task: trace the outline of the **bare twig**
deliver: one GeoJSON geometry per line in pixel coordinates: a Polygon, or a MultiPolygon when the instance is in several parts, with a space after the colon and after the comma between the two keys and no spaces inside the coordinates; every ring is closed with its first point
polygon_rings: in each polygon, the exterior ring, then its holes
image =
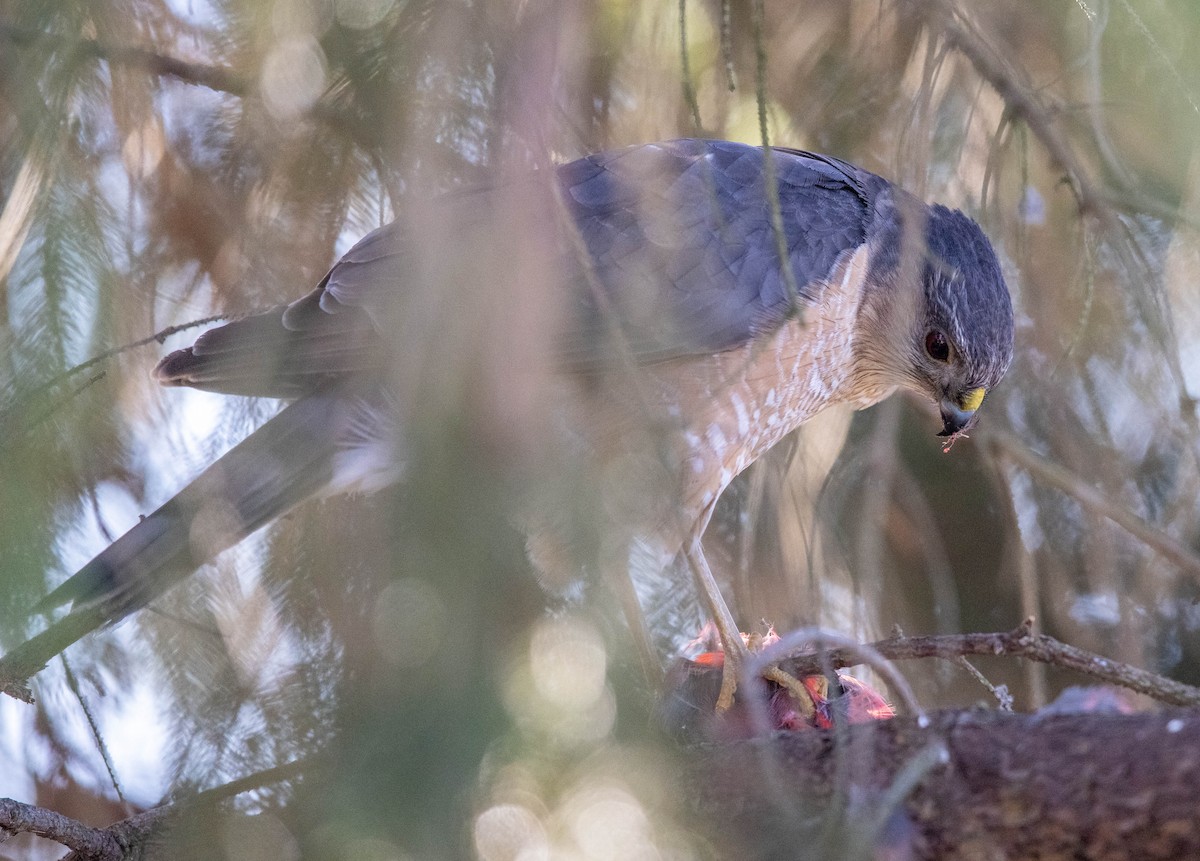
{"type": "Polygon", "coordinates": [[[732,32],[732,17],[731,0],[721,0],[720,11],[719,37],[726,78],[727,86],[730,91],[734,91],[737,85],[735,69],[732,32]]]}
{"type": "Polygon", "coordinates": [[[60,657],[68,687],[78,702],[84,715],[93,739],[106,769],[113,787],[119,800],[123,803],[127,801],[119,781],[114,763],[107,745],[104,740],[94,713],[83,694],[80,684],[64,652],[60,657]]]}
{"type": "Polygon", "coordinates": [[[688,40],[686,0],[679,0],[679,18],[682,88],[684,97],[694,128],[698,131],[702,130],[701,115],[691,71],[688,40]]]}
{"type": "Polygon", "coordinates": [[[305,759],[296,760],[266,769],[229,782],[220,786],[205,790],[185,800],[181,800],[175,804],[210,804],[236,796],[236,795],[293,779],[311,770],[320,760],[305,759]]]}
{"type": "Polygon", "coordinates": [[[789,305],[789,314],[798,315],[803,322],[803,308],[800,302],[799,287],[796,280],[788,250],[787,235],[784,230],[774,154],[770,144],[766,89],[767,57],[765,42],[764,0],[753,0],[752,13],[756,63],[756,100],[760,139],[763,151],[764,181],[775,248],[789,305]]]}
{"type": "MultiPolygon", "coordinates": [[[[1032,619],[1010,632],[914,637],[899,636],[876,642],[866,647],[884,658],[894,661],[935,657],[949,659],[972,655],[985,655],[1019,657],[1079,672],[1109,683],[1124,687],[1171,705],[1200,706],[1200,689],[1124,663],[1109,659],[1064,643],[1046,635],[1032,634],[1032,619]]],[[[814,675],[823,672],[825,667],[837,669],[863,664],[863,647],[822,650],[818,655],[809,647],[795,657],[779,659],[786,670],[796,676],[814,675]]]]}
{"type": "Polygon", "coordinates": [[[1001,711],[1013,712],[1013,699],[1006,685],[996,686],[963,656],[959,656],[955,662],[969,674],[995,698],[1001,711]]]}
{"type": "MultiPolygon", "coordinates": [[[[1022,614],[1023,618],[1038,618],[1041,614],[1041,597],[1042,583],[1038,575],[1035,559],[1021,537],[1011,483],[1003,473],[1003,464],[999,459],[993,458],[1000,476],[1000,483],[1006,490],[1008,498],[1007,514],[1009,535],[1007,553],[1014,557],[1022,614]]],[[[1029,703],[1034,709],[1044,707],[1049,702],[1046,666],[1037,662],[1026,662],[1024,669],[1029,703]]]]}

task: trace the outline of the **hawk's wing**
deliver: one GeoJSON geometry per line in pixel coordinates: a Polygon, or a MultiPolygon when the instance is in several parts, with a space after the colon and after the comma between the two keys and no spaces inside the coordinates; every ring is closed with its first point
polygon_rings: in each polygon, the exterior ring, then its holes
{"type": "MultiPolygon", "coordinates": [[[[569,361],[603,361],[610,346],[601,335],[615,323],[635,356],[645,360],[722,351],[775,328],[789,314],[790,301],[772,224],[762,148],[720,141],[683,140],[665,144],[641,146],[579,159],[558,169],[564,199],[583,241],[594,277],[572,295],[580,312],[563,347],[569,361]]],[[[871,204],[859,170],[831,159],[801,152],[774,150],[774,159],[781,219],[792,273],[802,302],[811,301],[841,253],[858,247],[865,239],[871,204]]]]}
{"type": "MultiPolygon", "coordinates": [[[[72,599],[108,597],[120,615],[305,497],[327,487],[380,486],[398,474],[394,404],[370,372],[386,362],[390,319],[398,291],[420,274],[411,238],[395,223],[367,235],[336,264],[313,292],[288,307],[209,330],[191,347],[166,356],[155,372],[163,382],[231,393],[300,398],[210,467],[190,486],[138,524],[47,597],[44,608],[72,599]]],[[[557,231],[562,278],[571,288],[570,315],[561,340],[564,359],[577,366],[595,365],[612,357],[611,331],[619,333],[621,347],[642,361],[725,350],[778,326],[791,307],[771,226],[762,149],[723,142],[679,141],[598,154],[560,167],[555,175],[561,206],[547,205],[548,227],[557,231]]],[[[800,152],[773,151],[787,251],[801,301],[813,301],[838,259],[864,243],[881,179],[837,161],[800,152]]],[[[444,197],[427,216],[447,225],[463,225],[465,243],[472,229],[492,230],[499,191],[482,189],[444,197]]]]}
{"type": "MultiPolygon", "coordinates": [[[[565,362],[585,368],[611,359],[616,332],[621,346],[642,362],[725,350],[775,328],[788,314],[790,303],[773,233],[762,148],[720,141],[682,140],[669,143],[637,146],[582,158],[557,168],[558,196],[570,217],[559,241],[563,279],[571,285],[570,315],[560,342],[565,362]]],[[[202,335],[193,347],[165,358],[158,375],[166,382],[226,392],[291,397],[312,389],[325,379],[377,367],[396,293],[413,274],[411,241],[397,221],[365,236],[331,270],[314,291],[282,311],[235,322],[202,335]]],[[[792,150],[773,150],[780,209],[790,264],[801,301],[811,301],[840,255],[864,243],[878,178],[835,159],[792,150]]],[[[488,189],[452,194],[436,204],[449,224],[478,225],[494,202],[488,189]]]]}

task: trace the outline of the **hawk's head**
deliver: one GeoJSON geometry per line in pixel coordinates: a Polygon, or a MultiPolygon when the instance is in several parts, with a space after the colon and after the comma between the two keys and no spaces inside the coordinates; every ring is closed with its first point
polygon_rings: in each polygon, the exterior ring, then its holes
{"type": "Polygon", "coordinates": [[[1001,379],[1011,363],[1013,348],[1013,315],[1011,301],[995,252],[979,226],[963,213],[940,206],[911,205],[907,201],[889,214],[890,223],[876,233],[868,289],[863,308],[868,312],[860,322],[860,362],[871,375],[930,396],[939,406],[944,425],[941,435],[951,437],[972,427],[983,398],[1001,379]],[[898,209],[905,209],[903,222],[896,217],[898,209]],[[921,222],[923,230],[906,229],[921,222]]]}

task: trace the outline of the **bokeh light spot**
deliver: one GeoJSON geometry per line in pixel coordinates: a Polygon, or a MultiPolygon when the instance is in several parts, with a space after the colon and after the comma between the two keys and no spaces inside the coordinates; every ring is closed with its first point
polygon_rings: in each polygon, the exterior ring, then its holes
{"type": "Polygon", "coordinates": [[[324,54],[316,40],[310,37],[298,37],[280,40],[268,54],[263,64],[260,81],[261,93],[266,107],[278,120],[292,120],[304,113],[316,103],[326,84],[326,63],[324,54]]]}
{"type": "Polygon", "coordinates": [[[549,846],[545,829],[536,815],[526,807],[515,804],[498,804],[485,810],[476,817],[473,831],[476,850],[482,861],[533,861],[550,858],[549,846]]]}
{"type": "Polygon", "coordinates": [[[444,640],[448,614],[445,604],[436,588],[426,580],[418,578],[401,578],[387,585],[378,596],[372,617],[372,630],[377,648],[384,659],[399,667],[417,667],[428,661],[436,652],[444,640]]]}

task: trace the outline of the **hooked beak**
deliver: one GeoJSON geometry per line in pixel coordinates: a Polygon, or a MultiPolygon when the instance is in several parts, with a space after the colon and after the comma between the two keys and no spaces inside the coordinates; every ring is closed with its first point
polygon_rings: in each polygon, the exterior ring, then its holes
{"type": "Polygon", "coordinates": [[[977,418],[977,410],[983,399],[985,392],[984,388],[977,388],[966,392],[957,403],[949,398],[942,399],[939,406],[944,428],[937,436],[946,437],[951,437],[969,430],[974,425],[977,418]]]}
{"type": "Polygon", "coordinates": [[[940,403],[940,412],[944,426],[942,431],[938,433],[938,437],[949,437],[964,432],[974,425],[977,415],[976,411],[965,411],[959,408],[952,401],[944,400],[940,403]]]}

